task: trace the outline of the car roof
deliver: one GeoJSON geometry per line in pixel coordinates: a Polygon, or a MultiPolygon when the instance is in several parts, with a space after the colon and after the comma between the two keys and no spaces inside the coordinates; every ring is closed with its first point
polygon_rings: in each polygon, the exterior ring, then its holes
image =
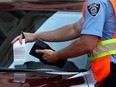
{"type": "Polygon", "coordinates": [[[67,11],[71,10],[69,11],[81,10],[84,0],[64,0],[66,1],[62,0],[38,0],[40,1],[35,0],[31,1],[33,0],[19,0],[21,1],[17,0],[4,0],[0,1],[0,10],[48,10],[46,11],[51,10],[58,10],[56,11],[61,10],[69,10],[67,11]]]}

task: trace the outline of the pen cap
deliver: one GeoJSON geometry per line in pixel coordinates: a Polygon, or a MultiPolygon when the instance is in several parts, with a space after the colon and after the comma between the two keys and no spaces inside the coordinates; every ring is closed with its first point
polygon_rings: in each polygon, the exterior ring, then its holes
{"type": "Polygon", "coordinates": [[[22,30],[21,32],[23,40],[24,38],[25,40],[25,36],[22,30]]]}

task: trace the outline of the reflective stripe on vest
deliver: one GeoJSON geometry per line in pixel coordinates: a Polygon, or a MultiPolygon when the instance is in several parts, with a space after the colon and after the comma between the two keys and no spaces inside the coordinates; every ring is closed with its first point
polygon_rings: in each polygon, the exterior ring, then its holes
{"type": "Polygon", "coordinates": [[[94,52],[90,54],[89,60],[92,61],[93,60],[107,55],[116,54],[116,39],[111,39],[107,40],[100,42],[97,43],[97,47],[92,51],[94,52]]]}
{"type": "MultiPolygon", "coordinates": [[[[88,54],[89,56],[90,64],[93,74],[94,77],[96,81],[101,81],[109,74],[110,70],[110,55],[115,54],[116,54],[116,38],[115,40],[116,36],[116,32],[115,31],[113,38],[114,39],[104,40],[99,39],[99,40],[96,47],[93,51],[92,53],[88,54]]],[[[86,0],[83,6],[82,11],[82,23],[84,23],[84,8],[86,4],[86,2],[89,0],[86,0]]],[[[111,3],[114,9],[116,15],[116,1],[114,0],[110,0],[111,3]]]]}

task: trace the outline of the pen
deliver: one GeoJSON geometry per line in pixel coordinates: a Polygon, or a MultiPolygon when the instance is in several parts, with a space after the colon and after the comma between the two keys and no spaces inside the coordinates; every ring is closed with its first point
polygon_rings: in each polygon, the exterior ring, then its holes
{"type": "Polygon", "coordinates": [[[25,39],[25,36],[22,30],[21,35],[22,33],[22,39],[25,39]]]}

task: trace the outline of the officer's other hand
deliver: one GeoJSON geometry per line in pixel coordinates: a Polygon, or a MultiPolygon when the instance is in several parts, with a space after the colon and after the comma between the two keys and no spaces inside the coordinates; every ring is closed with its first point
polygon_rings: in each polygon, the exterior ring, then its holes
{"type": "Polygon", "coordinates": [[[47,49],[42,50],[38,49],[34,51],[36,51],[36,53],[42,53],[43,54],[42,57],[43,59],[50,63],[56,62],[58,59],[55,54],[55,51],[47,49]]]}

